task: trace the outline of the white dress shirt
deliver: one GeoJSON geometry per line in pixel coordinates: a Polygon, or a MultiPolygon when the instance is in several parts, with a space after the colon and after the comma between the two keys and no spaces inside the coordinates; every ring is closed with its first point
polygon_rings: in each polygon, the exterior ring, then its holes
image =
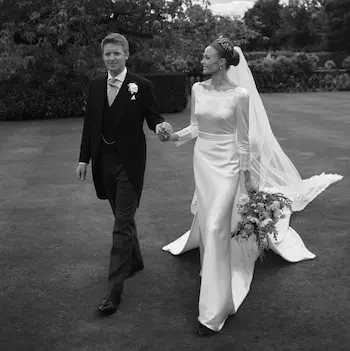
{"type": "Polygon", "coordinates": [[[116,76],[112,76],[110,72],[111,71],[108,71],[107,86],[107,91],[112,88],[108,85],[108,80],[112,78],[114,78],[118,80],[118,85],[117,83],[119,90],[118,89],[118,93],[126,77],[127,72],[127,68],[125,66],[123,70],[123,71],[116,76]]]}

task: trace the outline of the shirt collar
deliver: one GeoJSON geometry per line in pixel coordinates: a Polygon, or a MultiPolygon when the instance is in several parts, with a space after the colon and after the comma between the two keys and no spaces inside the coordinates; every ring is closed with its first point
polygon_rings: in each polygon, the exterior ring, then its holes
{"type": "Polygon", "coordinates": [[[113,78],[115,78],[119,80],[117,81],[124,82],[127,72],[127,68],[125,67],[123,71],[121,73],[114,77],[111,74],[109,70],[108,73],[108,79],[113,78]]]}

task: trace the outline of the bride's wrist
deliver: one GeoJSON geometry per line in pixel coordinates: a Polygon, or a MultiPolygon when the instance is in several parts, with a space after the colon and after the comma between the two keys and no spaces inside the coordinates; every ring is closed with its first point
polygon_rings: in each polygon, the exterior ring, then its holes
{"type": "Polygon", "coordinates": [[[250,181],[251,179],[251,174],[249,170],[244,170],[244,174],[245,178],[246,181],[250,181]]]}
{"type": "Polygon", "coordinates": [[[179,139],[179,135],[175,133],[172,133],[169,138],[170,141],[178,141],[179,139]]]}

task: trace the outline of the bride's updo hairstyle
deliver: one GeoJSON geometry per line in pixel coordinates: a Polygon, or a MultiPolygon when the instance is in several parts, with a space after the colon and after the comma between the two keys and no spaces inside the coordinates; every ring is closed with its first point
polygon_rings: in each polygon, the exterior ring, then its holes
{"type": "Polygon", "coordinates": [[[225,58],[226,60],[226,69],[228,69],[231,65],[236,66],[239,64],[240,58],[239,53],[235,50],[233,45],[231,41],[227,38],[223,37],[219,37],[221,38],[216,39],[210,46],[214,48],[219,54],[220,58],[225,58]]]}

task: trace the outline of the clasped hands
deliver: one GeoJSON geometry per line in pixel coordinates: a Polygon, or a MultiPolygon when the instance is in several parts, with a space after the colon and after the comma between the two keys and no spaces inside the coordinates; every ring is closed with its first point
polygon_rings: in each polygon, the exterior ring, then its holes
{"type": "Polygon", "coordinates": [[[156,126],[156,133],[158,136],[159,140],[164,141],[170,140],[169,139],[173,131],[173,129],[171,125],[167,122],[164,122],[157,125],[156,126]]]}

